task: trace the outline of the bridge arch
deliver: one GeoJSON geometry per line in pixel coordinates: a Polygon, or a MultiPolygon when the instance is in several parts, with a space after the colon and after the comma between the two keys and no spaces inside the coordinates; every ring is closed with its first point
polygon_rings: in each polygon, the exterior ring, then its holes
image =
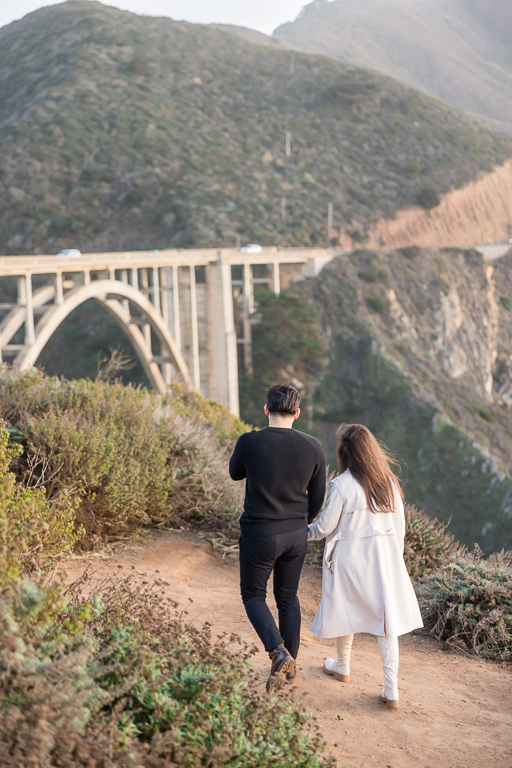
{"type": "Polygon", "coordinates": [[[14,365],[23,371],[34,366],[44,347],[60,325],[73,310],[90,299],[96,300],[117,320],[130,341],[140,361],[151,384],[155,390],[163,394],[167,389],[169,375],[162,374],[161,365],[173,364],[187,386],[192,387],[191,379],[188,367],[178,346],[163,317],[146,296],[136,288],[122,281],[99,279],[73,289],[64,295],[62,303],[52,304],[42,316],[35,329],[35,338],[33,343],[24,345],[15,358],[14,365]],[[155,356],[151,348],[151,342],[140,329],[140,318],[133,317],[130,311],[130,304],[137,308],[144,318],[144,324],[148,325],[159,341],[161,348],[161,355],[155,356]]]}

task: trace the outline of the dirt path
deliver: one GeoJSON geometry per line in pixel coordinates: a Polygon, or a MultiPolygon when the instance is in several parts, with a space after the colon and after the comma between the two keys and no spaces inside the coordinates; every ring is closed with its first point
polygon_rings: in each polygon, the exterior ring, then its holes
{"type": "MultiPolygon", "coordinates": [[[[401,640],[400,711],[392,712],[378,701],[382,674],[377,643],[372,636],[360,635],[355,637],[350,684],[340,683],[322,673],[323,658],[333,654],[333,642],[319,640],[308,631],[321,595],[321,575],[318,569],[306,567],[301,582],[300,597],[303,613],[303,630],[296,685],[286,689],[291,697],[302,700],[316,715],[324,737],[340,765],[350,768],[490,768],[495,765],[505,768],[512,768],[512,671],[496,665],[460,655],[445,653],[436,641],[423,635],[407,636],[401,640]]],[[[198,627],[208,619],[216,632],[235,632],[251,643],[258,641],[245,615],[239,596],[237,562],[224,560],[205,541],[187,533],[163,531],[105,561],[102,570],[111,570],[122,564],[149,575],[158,570],[161,577],[169,582],[169,595],[189,612],[188,619],[198,627]]],[[[269,663],[263,650],[252,658],[263,689],[269,663]]],[[[66,566],[71,578],[84,569],[83,561],[73,561],[66,566]]]]}

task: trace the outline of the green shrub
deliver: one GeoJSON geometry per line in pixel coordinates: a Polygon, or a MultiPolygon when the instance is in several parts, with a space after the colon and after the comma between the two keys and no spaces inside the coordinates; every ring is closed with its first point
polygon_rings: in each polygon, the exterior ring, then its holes
{"type": "Polygon", "coordinates": [[[378,313],[385,311],[389,308],[390,303],[387,297],[382,296],[377,294],[369,294],[365,299],[368,306],[374,311],[378,313]]]}
{"type": "Polygon", "coordinates": [[[386,278],[386,273],[382,270],[377,269],[376,267],[372,267],[358,272],[358,277],[366,282],[374,283],[377,282],[383,282],[386,278]]]}
{"type": "Polygon", "coordinates": [[[485,421],[490,422],[494,422],[496,418],[494,413],[493,413],[486,407],[477,402],[476,403],[466,399],[468,409],[472,414],[476,414],[485,421]]]}
{"type": "Polygon", "coordinates": [[[409,574],[412,579],[418,579],[434,571],[460,555],[463,551],[460,545],[448,531],[448,524],[430,517],[413,505],[405,504],[405,519],[406,523],[405,536],[404,557],[409,574]]]}
{"type": "Polygon", "coordinates": [[[419,246],[411,246],[403,248],[399,251],[406,259],[412,260],[420,254],[421,250],[419,246]]]}
{"type": "Polygon", "coordinates": [[[479,416],[484,420],[490,422],[494,422],[495,420],[495,415],[490,411],[486,408],[482,406],[479,406],[477,410],[479,416]]]}
{"type": "Polygon", "coordinates": [[[445,296],[449,294],[450,288],[449,284],[446,279],[442,276],[438,276],[438,285],[439,289],[445,296]]]}
{"type": "Polygon", "coordinates": [[[488,559],[483,559],[480,552],[476,551],[447,564],[436,572],[424,578],[417,588],[425,624],[436,638],[444,640],[451,646],[460,650],[472,652],[482,657],[507,662],[512,662],[512,552],[504,552],[491,555],[488,559]]]}
{"type": "Polygon", "coordinates": [[[151,524],[200,523],[204,528],[236,528],[236,512],[240,511],[242,489],[233,485],[228,476],[227,465],[233,439],[247,427],[221,407],[192,394],[184,394],[177,388],[167,397],[115,383],[54,379],[33,372],[19,375],[12,373],[0,380],[0,407],[11,428],[23,442],[24,452],[13,461],[13,469],[22,481],[33,462],[46,462],[48,469],[46,476],[39,479],[51,501],[61,495],[75,494],[80,497],[76,518],[86,531],[84,543],[91,544],[98,536],[117,535],[151,524]]]}
{"type": "Polygon", "coordinates": [[[19,445],[7,449],[8,433],[0,424],[0,588],[18,578],[23,571],[48,568],[54,560],[61,557],[71,550],[82,535],[83,531],[75,526],[76,499],[65,493],[56,495],[52,501],[47,501],[44,487],[28,488],[15,482],[14,474],[9,471],[9,465],[21,451],[19,445]]]}
{"type": "Polygon", "coordinates": [[[102,768],[109,766],[148,765],[159,768],[170,765],[224,767],[278,765],[283,767],[326,768],[336,762],[323,754],[324,746],[313,728],[311,716],[298,706],[277,698],[264,698],[257,693],[248,661],[253,650],[241,645],[235,636],[213,639],[208,625],[199,630],[172,613],[172,602],[164,596],[165,583],[157,582],[149,587],[134,576],[104,584],[101,595],[95,594],[84,604],[80,590],[84,583],[72,588],[72,602],[66,607],[56,588],[47,592],[26,581],[0,597],[0,667],[4,670],[0,682],[0,765],[10,768],[21,765],[102,768]]]}
{"type": "Polygon", "coordinates": [[[510,301],[509,297],[505,296],[500,296],[499,300],[501,304],[506,311],[510,311],[512,307],[511,301],[510,301]]]}
{"type": "Polygon", "coordinates": [[[439,192],[433,184],[429,183],[424,186],[420,191],[418,195],[418,204],[427,210],[431,209],[438,206],[440,202],[439,192]]]}

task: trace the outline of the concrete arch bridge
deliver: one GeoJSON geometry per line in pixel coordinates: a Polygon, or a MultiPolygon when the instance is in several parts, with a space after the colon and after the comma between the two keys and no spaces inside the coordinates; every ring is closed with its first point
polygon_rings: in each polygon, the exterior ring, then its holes
{"type": "Polygon", "coordinates": [[[114,316],[129,339],[145,371],[151,385],[163,394],[172,380],[178,381],[221,403],[238,415],[238,358],[248,370],[251,366],[251,315],[254,310],[254,287],[260,283],[277,293],[292,280],[317,273],[333,257],[326,249],[288,249],[266,248],[256,254],[247,254],[235,249],[168,250],[159,252],[137,252],[84,254],[78,258],[47,256],[0,257],[0,284],[11,281],[2,294],[12,292],[12,300],[0,304],[0,361],[6,361],[24,371],[35,365],[46,344],[69,314],[86,301],[95,300],[114,316]]]}

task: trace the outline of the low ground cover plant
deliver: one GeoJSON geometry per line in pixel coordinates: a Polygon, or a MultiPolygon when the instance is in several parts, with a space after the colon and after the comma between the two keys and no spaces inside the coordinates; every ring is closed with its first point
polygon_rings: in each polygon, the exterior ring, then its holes
{"type": "Polygon", "coordinates": [[[485,559],[477,550],[448,563],[419,582],[417,589],[425,624],[435,637],[445,641],[451,647],[497,661],[512,662],[512,552],[495,553],[485,559]]]}
{"type": "Polygon", "coordinates": [[[326,768],[335,764],[317,733],[311,715],[287,700],[259,696],[249,665],[252,649],[242,645],[236,636],[212,638],[209,625],[197,630],[172,609],[172,601],[164,597],[164,582],[148,583],[132,575],[104,581],[92,588],[87,576],[69,592],[65,602],[60,586],[43,589],[23,579],[0,597],[0,765],[11,768],[22,765],[100,768],[119,766],[176,766],[195,767],[279,765],[283,767],[326,768]],[[84,587],[91,593],[86,603],[81,593],[84,587]]]}

